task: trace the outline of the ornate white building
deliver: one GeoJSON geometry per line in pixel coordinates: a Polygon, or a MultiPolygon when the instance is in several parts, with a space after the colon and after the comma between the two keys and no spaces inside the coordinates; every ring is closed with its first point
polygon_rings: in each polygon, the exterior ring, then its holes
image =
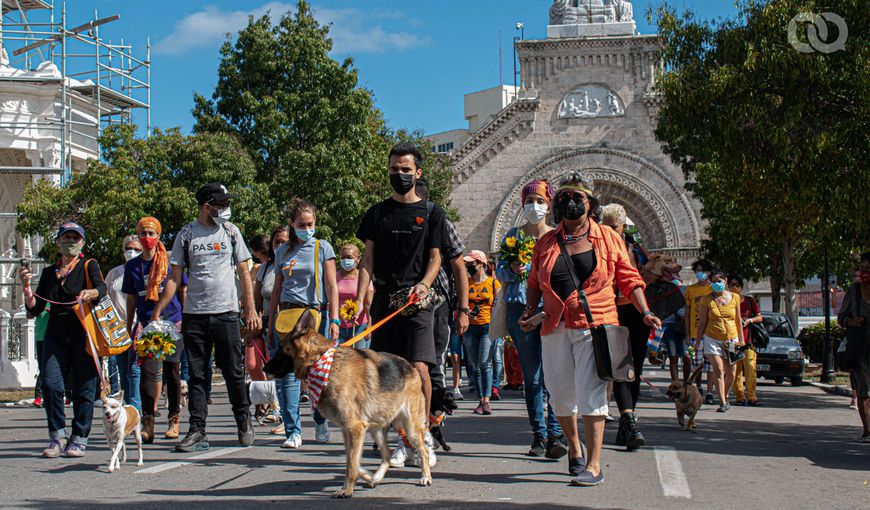
{"type": "Polygon", "coordinates": [[[507,229],[522,222],[521,189],[526,182],[542,177],[556,184],[568,170],[580,170],[592,178],[602,203],[621,202],[651,250],[672,252],[684,265],[697,256],[701,238],[700,205],[685,192],[683,174],[662,151],[654,136],[659,100],[652,88],[660,68],[660,39],[655,35],[636,35],[630,2],[619,0],[556,0],[551,10],[551,23],[546,40],[527,40],[516,43],[522,76],[519,97],[451,154],[454,176],[452,202],[463,218],[457,227],[468,248],[495,252],[507,229]]]}

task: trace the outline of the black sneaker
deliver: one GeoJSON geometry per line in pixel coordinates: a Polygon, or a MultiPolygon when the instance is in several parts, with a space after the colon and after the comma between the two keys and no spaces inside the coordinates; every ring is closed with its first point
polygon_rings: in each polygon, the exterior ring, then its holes
{"type": "Polygon", "coordinates": [[[194,430],[193,431],[189,431],[183,440],[176,444],[175,449],[178,452],[191,452],[204,451],[209,449],[208,439],[204,431],[194,430]]]}
{"type": "Polygon", "coordinates": [[[711,393],[707,393],[704,400],[704,404],[711,405],[713,405],[715,402],[713,395],[711,393]]]}
{"type": "Polygon", "coordinates": [[[547,442],[546,458],[551,459],[558,459],[568,454],[568,448],[567,443],[563,435],[556,436],[550,436],[547,442]]]}
{"type": "Polygon", "coordinates": [[[253,428],[250,423],[250,419],[247,419],[238,429],[238,438],[239,444],[243,447],[247,447],[252,445],[255,437],[255,433],[253,428]]]}
{"type": "Polygon", "coordinates": [[[535,435],[533,442],[529,451],[527,455],[534,457],[540,457],[544,455],[547,450],[545,444],[545,442],[542,436],[535,435]]]}

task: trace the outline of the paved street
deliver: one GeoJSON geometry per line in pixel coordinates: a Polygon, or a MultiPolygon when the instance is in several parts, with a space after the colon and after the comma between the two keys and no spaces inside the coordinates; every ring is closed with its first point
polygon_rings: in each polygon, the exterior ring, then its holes
{"type": "MultiPolygon", "coordinates": [[[[505,400],[495,403],[492,417],[472,416],[473,403],[467,401],[450,421],[446,436],[455,450],[440,454],[432,488],[415,487],[419,474],[415,467],[389,471],[385,482],[374,490],[359,487],[352,501],[334,502],[327,498],[340,486],[344,465],[342,445],[313,443],[313,424],[307,407],[304,418],[306,444],[298,451],[279,450],[280,439],[261,426],[255,447],[238,449],[224,393],[218,388],[209,423],[211,450],[204,454],[175,454],[168,441],[159,439],[145,450],[145,467],[135,467],[135,448],[120,472],[109,474],[104,471],[109,457],[100,422],[96,421],[87,457],[80,460],[65,459],[47,460],[37,456],[44,443],[44,414],[38,409],[0,409],[0,499],[4,508],[157,508],[266,508],[275,502],[299,508],[377,508],[422,505],[433,508],[766,508],[867,508],[870,497],[870,445],[855,443],[859,429],[856,411],[848,409],[848,399],[827,394],[810,386],[795,388],[764,383],[760,392],[765,408],[734,407],[725,415],[715,413],[711,405],[701,411],[697,434],[678,431],[671,404],[645,387],[640,408],[640,424],[651,446],[633,454],[607,445],[604,455],[606,481],[601,487],[586,489],[567,486],[566,461],[533,460],[525,456],[530,440],[522,401],[518,392],[507,392],[505,400]]],[[[664,390],[664,372],[657,370],[650,375],[653,382],[664,390]]],[[[617,427],[610,425],[606,436],[612,442],[617,427]]],[[[376,461],[369,455],[364,462],[373,467],[376,461]]]]}

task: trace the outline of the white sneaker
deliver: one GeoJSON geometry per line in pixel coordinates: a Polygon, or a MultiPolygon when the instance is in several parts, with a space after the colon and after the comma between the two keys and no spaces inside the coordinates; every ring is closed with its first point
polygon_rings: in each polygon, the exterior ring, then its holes
{"type": "Polygon", "coordinates": [[[328,443],[330,440],[330,432],[328,422],[324,422],[323,424],[315,424],[315,440],[320,443],[328,443]]]}
{"type": "Polygon", "coordinates": [[[301,434],[293,434],[288,438],[287,438],[281,446],[281,448],[289,449],[293,449],[301,447],[302,443],[302,439],[301,434]]]}
{"type": "Polygon", "coordinates": [[[424,441],[426,445],[429,452],[429,460],[430,468],[434,468],[437,464],[437,457],[435,453],[434,444],[434,439],[429,431],[426,431],[424,441]]]}
{"type": "Polygon", "coordinates": [[[453,389],[453,396],[455,400],[460,401],[464,400],[464,397],[461,392],[459,387],[457,387],[453,389]]]}
{"type": "Polygon", "coordinates": [[[396,468],[405,467],[406,461],[408,461],[408,450],[400,440],[399,444],[395,450],[393,451],[389,462],[390,466],[396,468]]]}

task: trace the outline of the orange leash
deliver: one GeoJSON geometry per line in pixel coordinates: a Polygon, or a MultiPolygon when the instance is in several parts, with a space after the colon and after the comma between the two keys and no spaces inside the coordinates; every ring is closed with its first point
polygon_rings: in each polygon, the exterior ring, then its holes
{"type": "Polygon", "coordinates": [[[372,326],[341,344],[340,347],[350,347],[363,339],[371,333],[379,328],[409,307],[418,302],[419,300],[416,294],[411,294],[409,297],[409,301],[403,306],[389,315],[372,326]]]}

